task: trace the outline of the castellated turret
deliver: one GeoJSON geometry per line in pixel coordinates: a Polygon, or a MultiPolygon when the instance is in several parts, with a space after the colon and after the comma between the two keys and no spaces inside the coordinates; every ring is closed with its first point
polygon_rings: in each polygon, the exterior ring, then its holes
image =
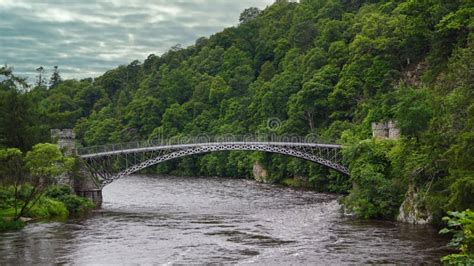
{"type": "Polygon", "coordinates": [[[75,138],[75,134],[72,129],[51,129],[51,137],[52,141],[57,143],[58,144],[60,149],[64,152],[64,155],[69,156],[73,155],[76,153],[75,142],[74,143],[75,138]]]}
{"type": "Polygon", "coordinates": [[[389,122],[381,122],[379,123],[373,122],[371,126],[372,126],[372,130],[373,138],[392,139],[399,139],[400,137],[400,132],[399,128],[397,128],[396,124],[397,123],[392,120],[387,121],[389,122]]]}

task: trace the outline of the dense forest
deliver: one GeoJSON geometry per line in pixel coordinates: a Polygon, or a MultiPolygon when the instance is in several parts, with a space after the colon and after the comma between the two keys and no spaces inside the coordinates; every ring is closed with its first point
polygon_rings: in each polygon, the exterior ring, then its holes
{"type": "Polygon", "coordinates": [[[268,181],[276,182],[295,177],[306,177],[310,186],[317,190],[346,194],[342,201],[349,210],[364,218],[395,219],[403,202],[407,208],[416,207],[421,216],[432,216],[435,223],[450,210],[474,209],[474,90],[473,86],[474,40],[474,3],[468,0],[383,0],[302,0],[298,3],[284,0],[278,0],[264,10],[250,8],[243,11],[238,26],[228,28],[209,37],[202,37],[186,49],[177,44],[161,56],[149,55],[142,63],[138,60],[109,71],[99,77],[79,80],[62,80],[56,67],[50,80],[46,80],[41,67],[34,86],[30,86],[8,66],[1,68],[0,97],[0,147],[17,147],[27,152],[36,143],[50,141],[49,130],[53,128],[74,128],[80,145],[87,146],[182,135],[266,133],[306,135],[315,133],[322,141],[343,144],[345,160],[351,171],[350,178],[308,162],[285,156],[253,152],[221,152],[189,157],[161,164],[151,171],[185,175],[251,177],[253,164],[258,161],[269,173],[268,181]],[[372,140],[371,123],[395,120],[403,136],[398,140],[372,140]],[[269,118],[281,121],[277,128],[267,128],[269,118]],[[416,206],[408,206],[404,199],[413,197],[416,206]]]}

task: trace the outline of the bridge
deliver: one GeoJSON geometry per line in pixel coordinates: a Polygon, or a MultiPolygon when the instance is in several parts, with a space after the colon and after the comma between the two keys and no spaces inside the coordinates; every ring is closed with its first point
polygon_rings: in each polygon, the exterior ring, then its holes
{"type": "Polygon", "coordinates": [[[310,136],[301,137],[295,136],[258,136],[254,135],[240,136],[231,135],[215,137],[204,135],[195,137],[180,137],[164,140],[162,139],[138,142],[123,143],[81,148],[77,149],[77,154],[81,158],[97,186],[101,189],[108,184],[120,178],[137,172],[146,168],[168,160],[198,154],[220,151],[259,151],[287,155],[311,161],[349,176],[349,169],[342,163],[341,145],[318,143],[316,137],[310,136]]]}

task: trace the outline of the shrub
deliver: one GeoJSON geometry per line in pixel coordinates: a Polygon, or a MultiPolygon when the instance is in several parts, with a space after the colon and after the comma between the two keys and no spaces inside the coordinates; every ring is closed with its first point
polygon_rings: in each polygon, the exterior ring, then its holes
{"type": "Polygon", "coordinates": [[[90,200],[74,195],[71,187],[63,185],[56,185],[52,186],[46,191],[45,196],[59,201],[63,203],[67,209],[69,213],[74,215],[77,214],[81,214],[94,207],[94,204],[90,200]]]}
{"type": "Polygon", "coordinates": [[[12,205],[13,207],[14,199],[14,190],[9,187],[0,187],[0,209],[6,209],[11,207],[12,205]]]}
{"type": "Polygon", "coordinates": [[[456,178],[453,184],[450,185],[449,189],[451,193],[450,194],[449,202],[448,203],[451,210],[463,210],[469,208],[474,208],[474,176],[462,176],[456,178]]]}
{"type": "Polygon", "coordinates": [[[43,196],[43,197],[39,199],[37,203],[29,210],[28,215],[35,218],[66,218],[69,213],[65,205],[60,201],[43,196]]]}
{"type": "Polygon", "coordinates": [[[50,186],[46,191],[44,195],[50,198],[56,199],[60,199],[65,196],[72,194],[73,192],[71,187],[66,185],[52,185],[54,186],[50,186]]]}
{"type": "Polygon", "coordinates": [[[75,215],[76,214],[82,214],[91,209],[94,207],[94,203],[90,200],[85,198],[78,197],[80,196],[70,194],[63,197],[61,200],[64,204],[70,213],[71,214],[75,215]]]}
{"type": "Polygon", "coordinates": [[[445,234],[450,233],[453,235],[452,239],[449,244],[449,246],[456,248],[461,252],[458,254],[453,254],[443,257],[441,260],[443,263],[453,265],[474,265],[474,212],[468,209],[462,212],[448,212],[449,216],[442,219],[447,222],[447,228],[442,229],[439,233],[445,234]]]}

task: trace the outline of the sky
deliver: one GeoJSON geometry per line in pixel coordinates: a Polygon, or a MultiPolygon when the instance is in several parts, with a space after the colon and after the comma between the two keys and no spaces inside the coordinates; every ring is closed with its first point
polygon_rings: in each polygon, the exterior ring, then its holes
{"type": "Polygon", "coordinates": [[[28,77],[28,82],[33,82],[38,67],[43,66],[46,70],[46,76],[50,76],[54,66],[58,65],[62,78],[77,78],[96,77],[117,66],[130,63],[137,58],[142,63],[149,54],[161,55],[171,47],[179,43],[184,47],[194,44],[196,39],[203,36],[207,37],[228,27],[237,25],[240,13],[246,8],[253,6],[263,9],[275,0],[113,0],[0,0],[0,65],[6,64],[14,68],[14,75],[28,77]]]}

